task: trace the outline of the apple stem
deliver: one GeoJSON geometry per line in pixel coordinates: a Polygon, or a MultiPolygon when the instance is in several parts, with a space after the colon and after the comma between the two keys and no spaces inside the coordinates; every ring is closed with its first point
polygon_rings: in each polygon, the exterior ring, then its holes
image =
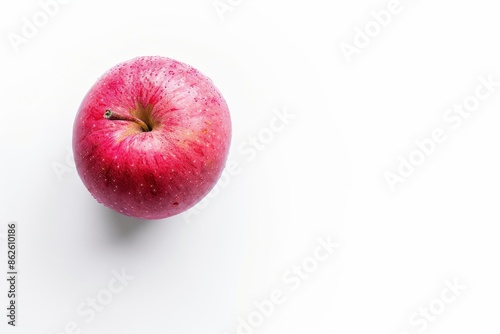
{"type": "Polygon", "coordinates": [[[131,121],[136,123],[140,125],[144,131],[148,132],[151,131],[146,123],[138,118],[131,115],[125,115],[115,112],[108,110],[110,109],[106,110],[103,117],[109,120],[120,120],[131,121]]]}

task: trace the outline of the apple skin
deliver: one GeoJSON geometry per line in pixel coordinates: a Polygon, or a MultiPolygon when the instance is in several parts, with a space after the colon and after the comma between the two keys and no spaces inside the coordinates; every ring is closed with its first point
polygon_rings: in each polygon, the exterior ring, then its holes
{"type": "Polygon", "coordinates": [[[162,219],[178,214],[195,205],[214,187],[224,168],[231,140],[231,122],[228,107],[223,97],[210,79],[191,66],[169,58],[161,57],[139,57],[117,65],[104,74],[93,86],[82,101],[74,122],[73,133],[73,150],[76,167],[81,180],[96,200],[106,206],[125,215],[143,219],[162,219]],[[144,121],[150,131],[145,131],[139,123],[129,120],[107,119],[103,116],[107,110],[144,121]]]}

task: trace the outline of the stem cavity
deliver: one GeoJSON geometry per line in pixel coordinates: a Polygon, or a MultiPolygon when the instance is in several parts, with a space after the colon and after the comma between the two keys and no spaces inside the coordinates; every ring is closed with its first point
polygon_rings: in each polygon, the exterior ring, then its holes
{"type": "Polygon", "coordinates": [[[146,132],[152,131],[151,130],[145,122],[138,118],[131,115],[125,115],[112,111],[108,109],[109,110],[106,110],[103,116],[105,119],[112,120],[121,120],[134,122],[140,125],[142,129],[146,132]]]}

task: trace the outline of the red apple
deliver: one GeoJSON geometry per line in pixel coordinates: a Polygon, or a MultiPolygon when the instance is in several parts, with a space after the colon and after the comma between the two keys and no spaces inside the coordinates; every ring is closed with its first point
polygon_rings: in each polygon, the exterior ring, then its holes
{"type": "Polygon", "coordinates": [[[77,171],[84,184],[97,201],[122,214],[144,219],[161,219],[181,213],[199,202],[214,186],[222,173],[227,158],[231,135],[231,122],[226,102],[211,80],[191,66],[172,59],[161,57],[139,57],[117,65],[104,74],[93,86],[83,100],[76,117],[73,130],[73,149],[77,171]]]}

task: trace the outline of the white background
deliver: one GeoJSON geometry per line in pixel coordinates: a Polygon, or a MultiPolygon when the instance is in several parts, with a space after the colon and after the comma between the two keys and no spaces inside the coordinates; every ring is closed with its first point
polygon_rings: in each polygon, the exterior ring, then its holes
{"type": "Polygon", "coordinates": [[[254,303],[269,297],[274,288],[284,292],[286,298],[252,333],[420,333],[409,321],[419,310],[438,305],[446,280],[458,280],[466,289],[421,331],[431,333],[499,333],[499,200],[500,86],[456,129],[442,119],[448,109],[474,94],[481,75],[500,81],[500,53],[498,9],[494,1],[401,1],[401,11],[349,62],[341,50],[342,43],[353,44],[357,28],[362,29],[374,19],[369,12],[387,8],[389,0],[321,1],[230,1],[231,10],[219,15],[212,0],[166,1],[69,1],[16,50],[8,37],[22,32],[25,17],[31,22],[43,9],[36,0],[4,2],[0,11],[1,36],[0,227],[0,268],[6,273],[6,223],[17,221],[19,243],[18,328],[6,326],[7,284],[3,278],[0,284],[1,333],[64,333],[68,323],[77,323],[79,333],[199,333],[210,334],[237,333],[238,318],[246,319],[255,309],[254,303]],[[241,169],[201,209],[161,221],[141,221],[116,214],[95,202],[73,169],[70,150],[73,121],[83,96],[100,75],[119,62],[141,55],[163,55],[191,64],[211,78],[227,100],[233,123],[233,140],[229,160],[238,162],[241,169]],[[400,156],[407,159],[417,148],[415,141],[429,138],[436,128],[443,128],[448,138],[392,192],[383,174],[397,171],[400,156]],[[338,241],[341,246],[294,290],[282,278],[289,268],[312,255],[319,238],[338,241]],[[115,269],[136,277],[90,323],[76,312],[80,304],[106,289],[115,269]],[[286,110],[295,117],[252,159],[240,151],[240,145],[248,145],[248,137],[263,134],[276,110],[286,110]]]}

